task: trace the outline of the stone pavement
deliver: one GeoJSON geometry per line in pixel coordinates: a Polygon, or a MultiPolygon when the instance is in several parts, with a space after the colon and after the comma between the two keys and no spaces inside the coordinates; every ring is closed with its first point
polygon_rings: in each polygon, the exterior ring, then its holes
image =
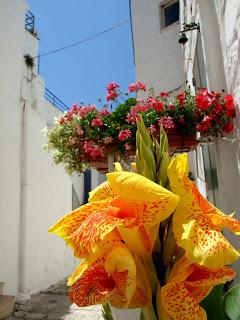
{"type": "Polygon", "coordinates": [[[75,305],[70,303],[67,295],[68,289],[65,284],[67,280],[64,280],[50,287],[46,290],[31,296],[31,299],[15,303],[15,307],[14,314],[6,320],[39,320],[43,319],[48,320],[103,320],[103,317],[101,315],[101,306],[94,306],[86,308],[81,308],[75,305]]]}

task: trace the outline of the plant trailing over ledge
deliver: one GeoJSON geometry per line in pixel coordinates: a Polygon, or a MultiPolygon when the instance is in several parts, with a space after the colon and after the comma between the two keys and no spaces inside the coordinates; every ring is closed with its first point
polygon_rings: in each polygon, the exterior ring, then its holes
{"type": "Polygon", "coordinates": [[[25,62],[27,66],[28,67],[32,69],[34,66],[34,58],[29,54],[25,54],[24,56],[25,62]]]}
{"type": "Polygon", "coordinates": [[[53,150],[54,161],[58,164],[63,164],[67,172],[72,173],[74,170],[80,173],[86,169],[94,161],[105,161],[109,152],[119,152],[123,158],[128,158],[136,148],[136,133],[137,127],[136,122],[139,116],[141,116],[146,126],[149,133],[152,137],[158,137],[161,124],[169,136],[169,142],[171,148],[172,137],[179,137],[175,142],[175,147],[183,147],[186,141],[190,143],[195,137],[197,132],[200,132],[202,137],[206,139],[210,139],[233,131],[233,127],[232,120],[235,116],[235,104],[231,95],[223,96],[223,93],[210,92],[205,89],[201,90],[194,94],[188,89],[171,98],[167,92],[161,92],[157,95],[150,89],[145,99],[136,99],[136,97],[129,97],[128,94],[134,94],[140,91],[146,92],[146,86],[141,82],[137,82],[133,84],[129,85],[129,93],[124,97],[120,92],[118,83],[112,82],[107,85],[107,89],[106,104],[99,110],[93,105],[80,105],[74,104],[71,109],[60,115],[57,119],[54,127],[46,130],[47,143],[46,150],[53,150]],[[115,104],[115,108],[111,113],[108,108],[108,103],[115,104]]]}

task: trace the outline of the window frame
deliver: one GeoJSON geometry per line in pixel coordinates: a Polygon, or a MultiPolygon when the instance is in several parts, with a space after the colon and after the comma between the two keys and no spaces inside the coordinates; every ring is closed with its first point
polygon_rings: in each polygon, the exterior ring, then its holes
{"type": "Polygon", "coordinates": [[[168,28],[176,24],[179,24],[180,12],[180,6],[179,0],[173,0],[171,1],[163,1],[163,2],[159,4],[160,18],[160,29],[163,30],[168,28]],[[165,9],[175,4],[176,3],[178,3],[179,5],[179,13],[178,20],[177,20],[170,24],[166,26],[165,15],[165,9]]]}

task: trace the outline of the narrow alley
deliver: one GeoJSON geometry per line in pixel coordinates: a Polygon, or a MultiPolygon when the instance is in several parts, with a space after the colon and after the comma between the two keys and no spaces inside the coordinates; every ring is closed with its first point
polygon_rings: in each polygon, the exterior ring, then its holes
{"type": "Polygon", "coordinates": [[[64,280],[50,287],[46,290],[33,295],[32,295],[31,299],[15,303],[15,307],[13,315],[6,319],[9,320],[23,320],[21,319],[38,320],[44,319],[51,320],[103,320],[101,313],[101,305],[93,306],[86,308],[80,308],[74,304],[71,304],[68,298],[68,289],[65,284],[67,280],[64,280]]]}

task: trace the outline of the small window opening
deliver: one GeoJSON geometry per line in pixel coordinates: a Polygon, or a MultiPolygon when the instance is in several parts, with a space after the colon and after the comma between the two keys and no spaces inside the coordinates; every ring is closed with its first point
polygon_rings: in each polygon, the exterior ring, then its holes
{"type": "Polygon", "coordinates": [[[164,6],[162,6],[162,11],[163,23],[163,27],[166,27],[170,25],[179,20],[179,1],[174,1],[176,2],[172,2],[164,6]]]}

